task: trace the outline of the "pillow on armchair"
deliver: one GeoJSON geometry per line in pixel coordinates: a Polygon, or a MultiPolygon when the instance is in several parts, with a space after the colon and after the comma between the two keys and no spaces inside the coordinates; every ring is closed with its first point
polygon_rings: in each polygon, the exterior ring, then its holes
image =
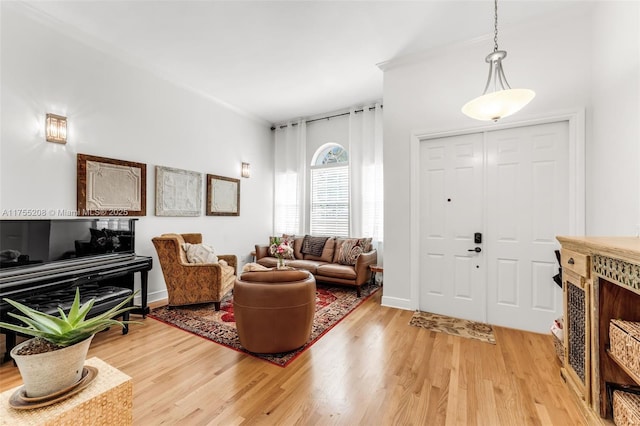
{"type": "Polygon", "coordinates": [[[218,263],[218,257],[214,254],[214,250],[206,244],[199,244],[183,243],[182,247],[186,254],[187,258],[190,263],[218,263]]]}

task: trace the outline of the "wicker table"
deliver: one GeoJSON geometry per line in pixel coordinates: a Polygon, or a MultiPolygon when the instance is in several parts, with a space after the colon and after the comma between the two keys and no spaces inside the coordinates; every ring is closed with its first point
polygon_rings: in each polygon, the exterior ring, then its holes
{"type": "Polygon", "coordinates": [[[26,410],[17,410],[10,407],[9,399],[18,387],[6,391],[0,394],[0,425],[123,425],[132,425],[132,379],[128,376],[98,358],[94,357],[86,361],[86,365],[92,366],[98,369],[98,374],[93,382],[80,392],[64,401],[45,407],[26,410]]]}

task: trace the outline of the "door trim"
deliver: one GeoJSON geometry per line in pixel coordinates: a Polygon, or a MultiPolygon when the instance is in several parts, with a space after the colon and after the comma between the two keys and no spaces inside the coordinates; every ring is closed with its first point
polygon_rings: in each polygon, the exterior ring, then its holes
{"type": "Polygon", "coordinates": [[[420,185],[419,181],[420,171],[420,143],[427,140],[473,133],[485,133],[491,131],[564,121],[568,121],[569,131],[569,195],[570,235],[585,235],[585,194],[586,190],[585,161],[585,112],[583,108],[570,111],[557,113],[514,122],[482,125],[463,129],[442,131],[418,132],[412,133],[410,147],[410,256],[410,310],[419,310],[420,272],[419,262],[420,238],[420,185]]]}

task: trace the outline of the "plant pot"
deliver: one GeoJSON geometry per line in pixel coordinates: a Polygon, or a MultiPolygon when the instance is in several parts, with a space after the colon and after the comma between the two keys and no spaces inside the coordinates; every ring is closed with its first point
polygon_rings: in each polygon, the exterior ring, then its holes
{"type": "Polygon", "coordinates": [[[68,387],[78,382],[81,378],[86,357],[93,335],[83,341],[56,351],[30,355],[18,355],[17,351],[32,340],[28,340],[14,347],[10,353],[17,365],[23,380],[26,396],[33,398],[46,396],[68,387]]]}

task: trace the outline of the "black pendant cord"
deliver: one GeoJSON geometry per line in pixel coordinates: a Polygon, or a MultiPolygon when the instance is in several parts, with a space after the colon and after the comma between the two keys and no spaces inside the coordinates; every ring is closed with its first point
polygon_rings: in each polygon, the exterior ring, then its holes
{"type": "Polygon", "coordinates": [[[498,51],[498,11],[497,0],[494,0],[494,52],[498,51]]]}

